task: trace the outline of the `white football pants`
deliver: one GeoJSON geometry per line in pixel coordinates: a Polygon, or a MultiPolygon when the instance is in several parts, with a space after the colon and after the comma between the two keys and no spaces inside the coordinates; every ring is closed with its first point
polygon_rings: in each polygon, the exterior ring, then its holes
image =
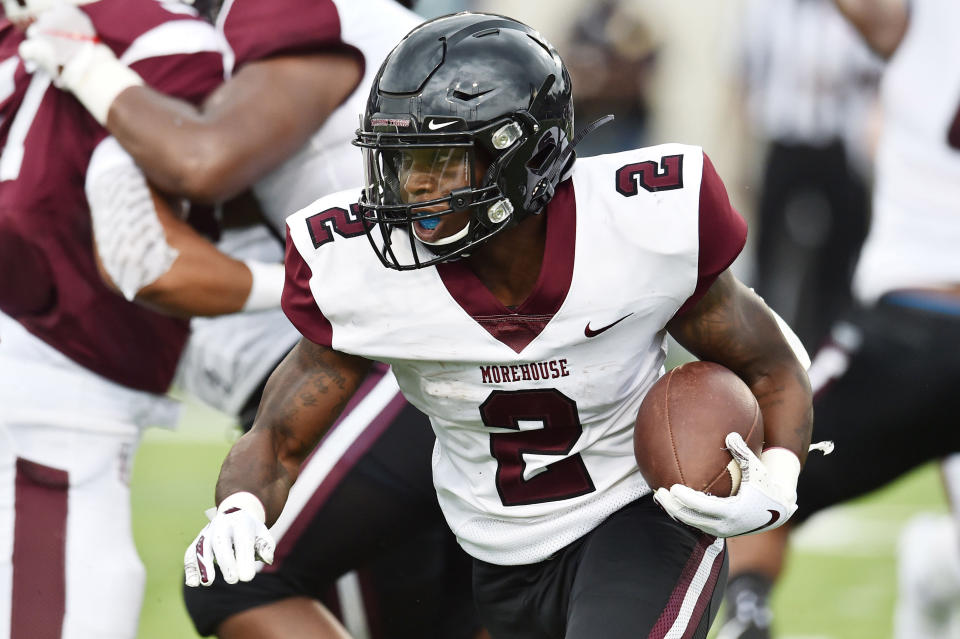
{"type": "Polygon", "coordinates": [[[129,480],[133,456],[144,424],[174,424],[178,407],[166,398],[125,389],[81,368],[29,334],[9,319],[0,315],[0,639],[134,639],[145,585],[145,572],[135,549],[131,530],[129,480]]]}

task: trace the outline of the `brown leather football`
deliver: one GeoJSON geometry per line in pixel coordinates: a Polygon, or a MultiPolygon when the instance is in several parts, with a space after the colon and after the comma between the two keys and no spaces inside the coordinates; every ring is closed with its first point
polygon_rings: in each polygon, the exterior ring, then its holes
{"type": "Polygon", "coordinates": [[[670,370],[650,388],[641,405],[636,422],[634,438],[635,454],[641,473],[651,488],[669,487],[677,483],[718,496],[731,496],[739,488],[740,476],[739,469],[725,446],[725,438],[729,432],[739,432],[752,450],[759,454],[764,440],[762,415],[755,397],[746,384],[729,369],[711,362],[695,361],[670,370]]]}

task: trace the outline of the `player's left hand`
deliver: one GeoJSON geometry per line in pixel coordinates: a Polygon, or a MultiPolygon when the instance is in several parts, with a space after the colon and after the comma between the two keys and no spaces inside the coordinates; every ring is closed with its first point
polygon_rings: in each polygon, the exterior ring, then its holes
{"type": "Polygon", "coordinates": [[[796,487],[801,464],[795,453],[783,448],[772,448],[765,451],[758,457],[747,445],[738,433],[730,433],[726,438],[727,447],[741,468],[742,478],[737,495],[719,498],[677,483],[669,489],[659,488],[653,497],[674,519],[717,537],[730,537],[756,533],[776,528],[786,522],[796,510],[796,487]]]}

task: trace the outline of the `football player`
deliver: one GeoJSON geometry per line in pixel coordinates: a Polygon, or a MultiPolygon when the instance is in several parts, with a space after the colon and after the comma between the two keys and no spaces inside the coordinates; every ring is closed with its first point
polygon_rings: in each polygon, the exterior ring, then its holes
{"type": "MultiPolygon", "coordinates": [[[[165,397],[188,333],[187,321],[146,309],[133,299],[182,310],[217,313],[243,310],[250,298],[251,270],[241,262],[227,258],[152,195],[142,175],[94,118],[71,96],[53,88],[49,73],[29,67],[16,55],[25,34],[11,22],[32,20],[32,2],[4,1],[5,16],[0,25],[0,312],[0,637],[73,637],[134,638],[144,585],[144,573],[131,536],[128,481],[131,461],[143,426],[174,424],[178,405],[165,397]],[[109,560],[90,549],[109,547],[109,560]],[[102,274],[124,294],[119,296],[102,280],[102,274]],[[210,274],[197,279],[189,275],[199,270],[210,274]]],[[[76,10],[101,22],[102,47],[128,62],[138,81],[192,102],[199,101],[222,80],[222,59],[215,31],[196,16],[150,0],[101,0],[76,10]],[[170,39],[161,48],[154,37],[161,27],[170,39]],[[190,74],[171,74],[179,66],[191,69],[190,74]]],[[[101,84],[97,94],[107,100],[117,85],[101,84]]]]}
{"type": "MultiPolygon", "coordinates": [[[[185,589],[188,609],[200,633],[228,637],[314,637],[330,631],[326,612],[315,602],[319,596],[353,629],[363,625],[372,637],[472,637],[478,629],[469,595],[469,564],[442,521],[428,468],[434,437],[424,416],[401,400],[393,377],[380,367],[371,373],[356,403],[306,465],[282,519],[273,528],[279,541],[274,562],[251,582],[252,572],[219,579],[205,589],[185,589]],[[356,620],[351,608],[326,596],[335,578],[352,568],[361,568],[359,590],[355,577],[340,582],[339,592],[364,591],[367,619],[356,620]]],[[[322,195],[362,182],[362,168],[350,143],[372,78],[392,44],[420,21],[393,1],[331,2],[233,0],[224,5],[216,24],[228,47],[229,79],[199,108],[134,83],[117,95],[108,108],[105,123],[157,183],[195,200],[216,201],[231,197],[255,180],[254,191],[275,234],[283,236],[285,216],[322,195]]],[[[300,336],[281,312],[266,312],[192,321],[192,335],[180,366],[178,382],[206,402],[251,422],[266,376],[300,336]]],[[[282,259],[282,246],[262,228],[225,232],[220,248],[236,256],[282,259]]],[[[59,49],[74,39],[57,36],[75,30],[67,27],[56,30],[33,29],[31,40],[59,49]]],[[[89,77],[126,77],[124,66],[115,60],[85,74],[89,77]]],[[[85,86],[72,84],[69,63],[60,72],[61,83],[87,103],[85,86]]]]}
{"type": "Polygon", "coordinates": [[[357,142],[364,152],[365,188],[325,196],[289,218],[284,310],[304,336],[269,379],[253,429],[238,441],[224,462],[217,487],[218,512],[188,551],[187,579],[208,581],[217,565],[229,574],[252,573],[256,556],[269,556],[272,540],[266,524],[276,521],[303,461],[366,377],[372,360],[389,362],[407,399],[429,415],[438,438],[432,466],[441,509],[461,545],[474,557],[474,595],[484,624],[494,637],[586,637],[706,636],[725,582],[725,538],[780,526],[795,510],[794,488],[809,443],[811,412],[807,375],[763,302],[734,278],[727,268],[745,244],[746,227],[709,160],[698,147],[672,144],[575,161],[570,78],[557,52],[534,30],[506,17],[465,12],[427,22],[403,39],[376,74],[357,142]],[[746,472],[737,496],[719,499],[678,485],[653,494],[640,475],[633,455],[632,426],[645,391],[662,374],[667,331],[694,354],[731,368],[752,388],[763,413],[768,448],[758,457],[735,435],[726,441],[746,472]]]}
{"type": "MultiPolygon", "coordinates": [[[[835,326],[831,341],[817,354],[809,373],[816,392],[816,438],[836,441],[836,455],[810,464],[799,483],[800,508],[794,524],[825,508],[872,491],[924,463],[960,450],[960,432],[953,426],[960,402],[956,389],[960,379],[960,362],[954,346],[960,342],[960,263],[956,251],[960,233],[960,70],[942,61],[960,59],[960,44],[951,31],[960,19],[960,5],[949,0],[919,0],[909,3],[883,0],[836,0],[837,5],[876,52],[888,60],[880,88],[884,123],[877,150],[872,225],[853,279],[861,307],[835,326]]],[[[783,565],[788,526],[773,532],[733,543],[727,638],[760,639],[770,636],[768,594],[783,565]]],[[[920,625],[899,633],[904,637],[926,637],[920,625]]],[[[925,561],[926,567],[938,566],[938,561],[925,561]]],[[[907,582],[923,581],[914,575],[907,582]]]]}

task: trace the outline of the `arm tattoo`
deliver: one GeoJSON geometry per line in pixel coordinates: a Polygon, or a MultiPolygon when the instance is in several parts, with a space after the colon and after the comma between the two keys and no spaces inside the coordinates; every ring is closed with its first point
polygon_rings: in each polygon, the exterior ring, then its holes
{"type": "Polygon", "coordinates": [[[358,358],[345,356],[330,349],[303,340],[290,355],[295,357],[295,364],[288,372],[285,367],[282,376],[277,381],[289,390],[280,390],[283,400],[279,407],[278,420],[267,424],[291,450],[304,450],[308,453],[346,406],[366,371],[368,362],[358,358]],[[317,428],[305,427],[304,421],[316,422],[317,428]]]}
{"type": "Polygon", "coordinates": [[[223,466],[217,488],[218,498],[240,490],[247,490],[260,496],[272,518],[278,515],[286,498],[286,494],[298,474],[302,463],[343,410],[368,370],[369,361],[308,342],[305,338],[280,364],[268,381],[253,428],[235,444],[223,466]]]}

